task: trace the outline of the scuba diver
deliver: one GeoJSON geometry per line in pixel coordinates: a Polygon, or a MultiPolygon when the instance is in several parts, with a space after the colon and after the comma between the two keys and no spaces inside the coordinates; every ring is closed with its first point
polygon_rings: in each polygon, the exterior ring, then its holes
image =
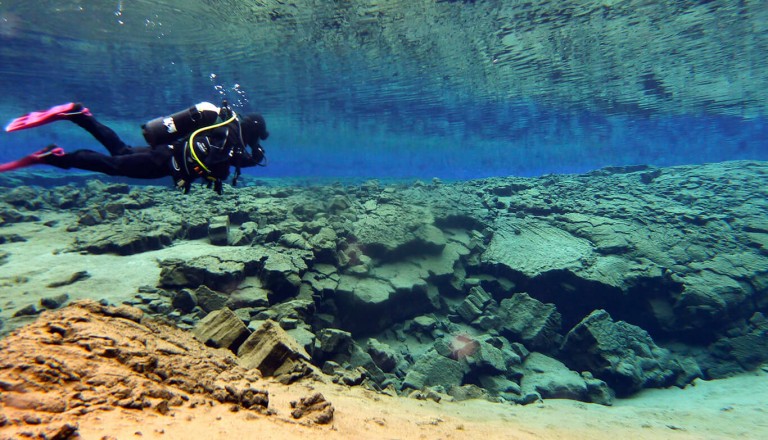
{"type": "Polygon", "coordinates": [[[201,178],[218,193],[222,194],[222,183],[230,174],[230,166],[236,167],[232,185],[236,185],[242,168],[259,165],[264,167],[265,152],[259,142],[269,136],[264,118],[258,114],[251,114],[241,117],[231,110],[225,100],[221,107],[204,102],[169,116],[153,119],[142,126],[142,133],[149,146],[143,147],[132,147],[124,143],[112,129],[98,122],[88,109],[78,103],[67,103],[42,111],[29,113],[14,120],[4,129],[8,132],[31,128],[59,120],[68,120],[85,129],[109,151],[109,155],[85,149],[67,153],[60,147],[54,144],[18,160],[0,165],[1,172],[39,164],[44,164],[66,169],[73,168],[103,173],[108,175],[144,179],[152,179],[171,176],[176,187],[187,194],[194,180],[201,178]],[[245,149],[250,146],[250,153],[245,149]]]}

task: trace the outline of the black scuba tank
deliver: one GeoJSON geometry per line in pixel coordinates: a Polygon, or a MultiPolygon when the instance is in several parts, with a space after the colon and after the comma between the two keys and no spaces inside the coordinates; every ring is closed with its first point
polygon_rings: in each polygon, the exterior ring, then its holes
{"type": "Polygon", "coordinates": [[[208,126],[215,124],[219,115],[220,109],[214,105],[208,102],[202,102],[185,110],[175,113],[169,116],[158,117],[142,125],[142,134],[149,145],[160,145],[173,143],[189,135],[196,130],[208,126]]]}

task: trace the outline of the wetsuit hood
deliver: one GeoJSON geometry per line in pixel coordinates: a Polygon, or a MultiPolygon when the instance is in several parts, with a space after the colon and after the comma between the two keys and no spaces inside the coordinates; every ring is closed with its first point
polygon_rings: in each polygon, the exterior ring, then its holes
{"type": "Polygon", "coordinates": [[[241,128],[244,142],[250,146],[255,147],[259,145],[259,140],[266,140],[269,136],[265,119],[262,115],[254,113],[253,114],[249,114],[244,117],[241,123],[241,128]]]}

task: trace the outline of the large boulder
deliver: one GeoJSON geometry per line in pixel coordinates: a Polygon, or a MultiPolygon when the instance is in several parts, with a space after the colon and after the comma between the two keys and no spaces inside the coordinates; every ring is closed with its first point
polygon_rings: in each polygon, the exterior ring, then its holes
{"type": "Polygon", "coordinates": [[[404,264],[387,271],[388,278],[379,278],[383,272],[376,277],[365,277],[342,275],[335,293],[335,304],[338,309],[338,318],[343,328],[352,332],[371,333],[380,331],[395,322],[433,310],[437,306],[424,280],[418,277],[418,266],[404,264]]]}
{"type": "Polygon", "coordinates": [[[448,358],[439,354],[434,350],[429,350],[421,356],[410,369],[407,374],[403,383],[403,388],[409,388],[420,390],[425,387],[432,386],[442,386],[447,390],[454,386],[461,386],[466,370],[466,366],[462,362],[448,358]]]}
{"type": "Polygon", "coordinates": [[[266,258],[260,271],[259,275],[264,287],[271,292],[270,301],[274,303],[296,295],[299,291],[301,284],[303,274],[307,271],[308,267],[306,261],[310,261],[312,257],[311,252],[298,249],[266,248],[262,250],[266,258]]]}
{"type": "Polygon", "coordinates": [[[229,292],[236,288],[245,278],[245,264],[241,261],[226,259],[213,255],[204,255],[187,260],[177,259],[169,259],[161,261],[160,286],[165,287],[189,287],[196,288],[201,285],[207,286],[211,289],[221,292],[229,292]]]}
{"type": "Polygon", "coordinates": [[[161,222],[144,223],[138,222],[125,224],[115,223],[106,223],[82,229],[73,240],[73,247],[79,251],[84,251],[96,254],[111,253],[122,255],[130,255],[163,248],[169,245],[180,234],[181,228],[177,225],[167,223],[161,222]]]}
{"type": "Polygon", "coordinates": [[[768,361],[768,318],[763,314],[758,312],[753,315],[744,330],[739,334],[728,337],[723,337],[710,346],[709,351],[717,361],[717,365],[711,367],[708,372],[711,377],[720,377],[730,374],[738,373],[743,370],[752,370],[768,361]]]}
{"type": "Polygon", "coordinates": [[[236,353],[240,346],[248,337],[250,333],[248,329],[243,322],[229,308],[223,308],[210,313],[200,320],[193,330],[193,334],[195,338],[207,345],[217,348],[227,348],[236,353]]]}
{"type": "Polygon", "coordinates": [[[370,257],[387,260],[398,260],[405,256],[429,254],[439,254],[446,245],[446,240],[441,230],[433,226],[433,217],[427,209],[419,207],[386,203],[378,205],[366,215],[361,216],[352,226],[352,233],[359,248],[370,257]]]}
{"type": "Polygon", "coordinates": [[[664,387],[674,385],[678,376],[684,374],[683,369],[668,350],[658,347],[647,332],[639,327],[620,321],[614,321],[605,310],[596,310],[586,317],[567,334],[561,348],[562,359],[572,368],[581,371],[589,371],[596,377],[603,380],[616,392],[617,396],[626,396],[647,387],[664,387]]]}
{"type": "Polygon", "coordinates": [[[538,393],[542,398],[584,400],[587,396],[587,386],[584,379],[576,372],[569,369],[560,361],[542,354],[534,352],[527,357],[523,365],[523,377],[520,384],[523,396],[533,393],[538,393]]]}
{"type": "Polygon", "coordinates": [[[300,346],[298,342],[285,332],[276,321],[267,320],[243,342],[237,352],[242,365],[247,368],[256,368],[265,376],[276,376],[296,370],[296,366],[308,362],[310,358],[309,354],[300,346]]]}
{"type": "Polygon", "coordinates": [[[521,342],[532,349],[548,351],[560,345],[562,336],[558,333],[561,326],[561,316],[554,304],[545,304],[531,297],[525,293],[516,293],[510,298],[501,301],[498,313],[500,318],[500,330],[508,339],[521,342]]]}

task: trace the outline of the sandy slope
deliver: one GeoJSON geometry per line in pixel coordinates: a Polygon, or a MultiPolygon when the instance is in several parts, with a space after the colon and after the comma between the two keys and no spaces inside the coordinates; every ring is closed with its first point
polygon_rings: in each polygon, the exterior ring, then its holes
{"type": "MultiPolygon", "coordinates": [[[[185,241],[171,247],[129,256],[97,255],[66,251],[72,240],[72,234],[65,231],[67,226],[75,222],[76,216],[68,212],[45,214],[45,222],[58,222],[53,226],[46,226],[39,222],[18,223],[1,228],[3,234],[17,234],[28,241],[0,245],[0,250],[10,254],[6,264],[0,266],[0,317],[8,319],[18,310],[30,304],[38,306],[41,298],[67,293],[72,300],[85,298],[97,300],[105,299],[112,304],[121,304],[124,300],[133,298],[140,286],[155,286],[159,278],[160,268],[156,261],[168,258],[191,258],[211,252],[211,245],[202,241],[185,241]],[[91,276],[72,285],[52,288],[47,286],[52,283],[68,280],[72,275],[85,270],[91,276]]],[[[31,322],[33,318],[15,318],[17,322],[31,322]]]]}

